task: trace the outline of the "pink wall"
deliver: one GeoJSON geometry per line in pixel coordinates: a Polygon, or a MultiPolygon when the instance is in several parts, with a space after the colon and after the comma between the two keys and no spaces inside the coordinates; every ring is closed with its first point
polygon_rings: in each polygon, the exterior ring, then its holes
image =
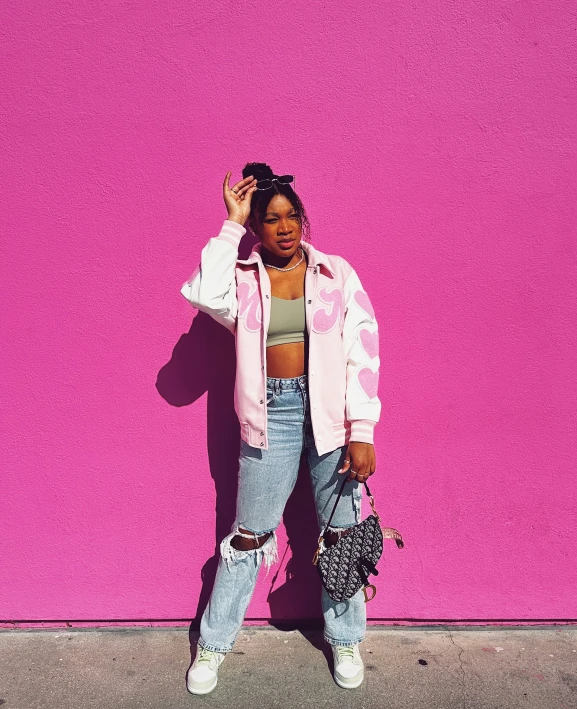
{"type": "MultiPolygon", "coordinates": [[[[239,433],[233,408],[234,354],[231,334],[189,306],[178,291],[226,215],[220,188],[227,169],[237,179],[246,160],[266,160],[278,171],[294,173],[312,223],[313,244],[351,260],[369,292],[380,323],[382,418],[377,428],[375,494],[384,523],[399,527],[407,543],[403,552],[387,543],[376,599],[367,607],[372,619],[576,619],[576,332],[576,39],[574,2],[356,3],[263,3],[115,2],[73,3],[5,0],[0,9],[2,228],[2,457],[0,618],[8,620],[188,619],[195,616],[213,581],[215,545],[232,521],[239,433]]],[[[312,505],[304,478],[287,510],[287,528],[295,549],[287,581],[287,553],[277,578],[263,576],[248,612],[251,619],[320,617],[318,604],[309,594],[316,573],[310,563],[315,537],[312,505]]]]}

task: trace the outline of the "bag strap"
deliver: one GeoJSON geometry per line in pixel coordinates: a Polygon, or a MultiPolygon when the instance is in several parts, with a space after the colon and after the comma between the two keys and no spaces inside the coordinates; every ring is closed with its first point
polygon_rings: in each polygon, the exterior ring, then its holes
{"type": "MultiPolygon", "coordinates": [[[[404,543],[401,535],[396,529],[389,527],[381,527],[384,538],[391,538],[395,539],[396,544],[399,549],[404,548],[404,543]]],[[[329,528],[338,503],[341,497],[348,478],[347,474],[343,474],[344,478],[340,488],[335,502],[328,521],[325,526],[321,538],[323,535],[325,530],[329,528]]],[[[368,496],[372,511],[372,513],[379,522],[380,518],[376,511],[374,503],[374,499],[371,493],[368,485],[366,481],[363,482],[368,496]]]]}
{"type": "MultiPolygon", "coordinates": [[[[331,513],[328,521],[325,526],[325,529],[330,527],[331,522],[333,517],[336,510],[337,505],[341,497],[348,478],[346,474],[343,473],[344,479],[341,485],[335,502],[331,513]]],[[[365,481],[364,483],[367,493],[372,501],[372,496],[369,489],[367,482],[365,481]]],[[[373,513],[375,508],[371,505],[373,509],[373,513]]]]}

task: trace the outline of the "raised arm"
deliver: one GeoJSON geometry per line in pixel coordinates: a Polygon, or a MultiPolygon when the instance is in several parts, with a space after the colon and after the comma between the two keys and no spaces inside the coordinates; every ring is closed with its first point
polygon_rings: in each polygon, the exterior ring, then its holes
{"type": "Polygon", "coordinates": [[[238,306],[236,292],[235,269],[240,241],[246,230],[244,226],[249,214],[252,195],[256,187],[256,182],[251,175],[235,184],[233,188],[229,188],[230,171],[226,174],[223,186],[223,196],[229,214],[218,235],[211,238],[202,249],[200,262],[191,276],[181,287],[181,293],[194,307],[205,312],[233,333],[235,332],[238,306]]]}

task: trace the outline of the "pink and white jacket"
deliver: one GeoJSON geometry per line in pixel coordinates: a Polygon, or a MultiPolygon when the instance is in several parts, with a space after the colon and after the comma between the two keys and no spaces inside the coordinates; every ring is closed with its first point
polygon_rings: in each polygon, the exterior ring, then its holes
{"type": "MultiPolygon", "coordinates": [[[[300,243],[308,258],[304,287],[306,325],[309,339],[308,384],[313,435],[320,456],[352,441],[373,443],[374,428],[380,417],[381,403],[378,397],[379,359],[378,327],[370,300],[352,266],[342,256],[325,254],[303,239],[300,243]]],[[[246,261],[238,258],[239,243],[246,230],[241,224],[226,219],[218,236],[212,237],[202,249],[200,263],[181,289],[182,295],[196,308],[205,312],[235,335],[236,371],[234,406],[240,423],[241,437],[248,445],[268,449],[266,390],[266,340],[270,318],[271,288],[269,276],[260,256],[260,242],[256,243],[246,261]]]]}

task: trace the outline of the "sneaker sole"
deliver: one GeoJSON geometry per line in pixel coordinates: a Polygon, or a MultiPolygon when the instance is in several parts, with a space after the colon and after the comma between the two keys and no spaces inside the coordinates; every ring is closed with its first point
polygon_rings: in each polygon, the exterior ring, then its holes
{"type": "Polygon", "coordinates": [[[358,688],[362,684],[364,680],[364,668],[360,673],[360,677],[353,678],[349,679],[342,678],[335,672],[334,678],[337,685],[343,688],[350,689],[358,688]]]}
{"type": "Polygon", "coordinates": [[[217,684],[217,678],[215,678],[213,682],[209,685],[205,686],[198,686],[191,688],[187,680],[187,689],[189,693],[197,695],[204,695],[209,693],[213,691],[217,684]]]}

